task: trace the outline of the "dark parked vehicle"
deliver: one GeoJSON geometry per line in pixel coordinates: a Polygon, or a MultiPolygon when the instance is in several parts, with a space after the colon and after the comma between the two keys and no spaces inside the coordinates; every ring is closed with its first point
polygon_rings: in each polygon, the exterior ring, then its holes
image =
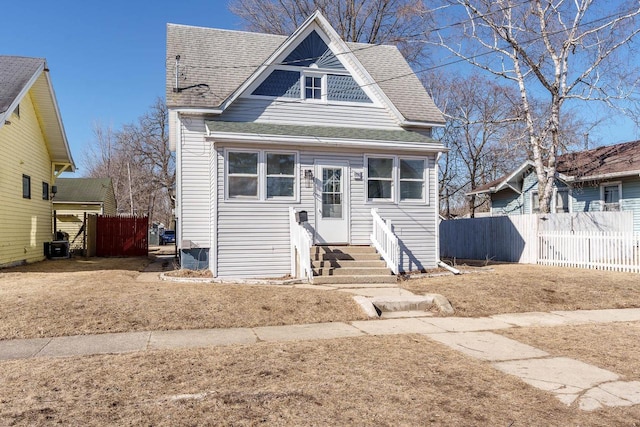
{"type": "Polygon", "coordinates": [[[176,239],[175,232],[174,230],[165,230],[164,233],[159,236],[159,244],[162,245],[171,244],[175,244],[176,239]]]}

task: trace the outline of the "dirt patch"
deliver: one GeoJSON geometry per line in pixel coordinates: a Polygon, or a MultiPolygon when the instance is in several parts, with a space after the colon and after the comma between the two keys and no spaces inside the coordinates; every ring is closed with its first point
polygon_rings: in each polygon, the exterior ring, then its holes
{"type": "Polygon", "coordinates": [[[536,389],[515,378],[498,372],[487,363],[471,359],[418,335],[385,337],[371,337],[292,343],[261,343],[257,345],[111,356],[0,362],[0,376],[3,386],[0,425],[154,425],[165,426],[208,425],[377,425],[381,426],[414,425],[458,426],[465,425],[525,426],[632,425],[640,418],[640,407],[611,408],[589,413],[565,406],[550,394],[536,389]]]}
{"type": "Polygon", "coordinates": [[[182,269],[178,269],[180,270],[170,271],[164,274],[169,277],[190,278],[213,278],[213,273],[209,270],[198,270],[182,269]]]}
{"type": "Polygon", "coordinates": [[[274,286],[252,286],[202,283],[179,283],[162,281],[140,282],[135,279],[149,262],[146,258],[128,259],[95,259],[89,264],[72,260],[62,264],[41,263],[4,271],[0,275],[0,299],[2,306],[0,313],[0,339],[26,338],[133,331],[242,327],[357,320],[366,318],[349,294],[274,286]],[[56,267],[55,273],[45,271],[52,266],[56,267]]]}
{"type": "Polygon", "coordinates": [[[401,282],[400,286],[417,294],[437,293],[446,296],[452,304],[456,316],[471,317],[487,316],[492,314],[539,311],[620,308],[640,307],[640,274],[609,272],[580,269],[514,264],[495,264],[489,267],[475,268],[473,273],[454,276],[429,277],[401,282]]]}

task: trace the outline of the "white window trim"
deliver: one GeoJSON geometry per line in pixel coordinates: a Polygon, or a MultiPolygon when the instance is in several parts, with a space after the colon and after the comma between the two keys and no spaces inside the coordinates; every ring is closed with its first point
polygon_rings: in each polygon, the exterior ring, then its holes
{"type": "Polygon", "coordinates": [[[620,212],[622,209],[622,203],[623,199],[622,186],[622,181],[613,181],[611,182],[604,182],[600,183],[600,200],[601,210],[604,211],[605,203],[605,190],[604,192],[605,187],[618,186],[618,191],[619,199],[618,203],[620,212]]]}
{"type": "Polygon", "coordinates": [[[261,189],[260,180],[261,172],[260,167],[261,163],[260,154],[260,150],[238,149],[227,149],[225,152],[224,162],[225,180],[225,200],[232,201],[238,201],[242,202],[251,201],[259,201],[261,198],[261,189]],[[233,176],[244,177],[257,177],[257,196],[239,196],[231,197],[229,194],[230,185],[229,184],[229,153],[248,153],[257,154],[256,174],[232,174],[233,176]]]}
{"type": "Polygon", "coordinates": [[[539,197],[539,192],[536,188],[536,190],[532,190],[530,194],[530,208],[529,210],[531,214],[541,213],[540,211],[539,200],[538,203],[538,210],[536,213],[534,210],[534,201],[537,195],[538,199],[539,197]]]}
{"type": "MultiPolygon", "coordinates": [[[[386,204],[409,205],[429,205],[430,198],[429,169],[429,158],[420,156],[388,155],[365,155],[363,167],[364,171],[364,194],[365,204],[386,204]],[[372,199],[368,197],[368,183],[369,179],[368,172],[368,160],[371,158],[392,159],[393,165],[391,181],[392,185],[391,194],[391,198],[385,199],[372,199]],[[423,180],[424,184],[423,199],[407,199],[401,200],[400,187],[401,180],[400,177],[400,160],[422,160],[424,163],[423,180]]],[[[418,181],[416,180],[405,180],[408,181],[418,181]]]]}
{"type": "MultiPolygon", "coordinates": [[[[230,148],[224,149],[224,201],[231,203],[257,203],[264,202],[277,204],[278,203],[300,203],[300,173],[299,152],[290,150],[245,149],[239,148],[230,148]],[[242,196],[238,197],[229,197],[229,152],[252,153],[258,153],[258,159],[257,171],[258,179],[258,197],[253,197],[242,196]],[[267,198],[267,167],[266,163],[267,153],[272,154],[293,154],[295,158],[294,179],[294,193],[293,197],[280,196],[267,198]]],[[[241,176],[244,174],[236,174],[236,176],[241,176]]]]}
{"type": "Polygon", "coordinates": [[[326,104],[328,99],[327,90],[327,73],[319,72],[314,69],[303,69],[300,74],[300,86],[301,88],[300,93],[301,99],[305,100],[306,102],[326,104]],[[306,98],[306,88],[307,90],[306,81],[306,77],[317,78],[321,78],[321,85],[320,87],[321,95],[320,99],[312,98],[306,98]]]}
{"type": "Polygon", "coordinates": [[[553,204],[552,208],[554,213],[560,213],[558,212],[557,211],[557,197],[558,193],[562,192],[566,192],[567,194],[567,204],[568,204],[567,208],[568,208],[567,212],[560,212],[563,213],[571,213],[572,211],[572,204],[571,199],[572,193],[570,188],[568,187],[559,188],[555,187],[554,189],[553,196],[553,204]]]}
{"type": "MultiPolygon", "coordinates": [[[[397,177],[398,181],[397,192],[397,199],[400,204],[428,204],[429,197],[429,177],[428,158],[416,156],[397,156],[397,177]],[[424,165],[422,181],[424,183],[422,199],[401,199],[401,181],[400,174],[401,160],[422,160],[424,165]]],[[[406,179],[403,181],[411,182],[419,182],[419,180],[413,179],[406,179]]]]}
{"type": "MultiPolygon", "coordinates": [[[[274,150],[263,150],[262,152],[264,169],[264,180],[263,184],[264,190],[264,200],[271,202],[276,201],[283,201],[290,202],[299,200],[299,183],[300,179],[298,153],[294,151],[274,150]],[[294,155],[294,168],[293,175],[282,175],[280,176],[289,178],[293,176],[294,182],[293,186],[294,192],[293,197],[287,196],[280,196],[268,197],[268,191],[267,184],[268,180],[267,159],[267,154],[275,154],[294,155]]],[[[272,175],[272,177],[278,177],[279,175],[272,175]]]]}

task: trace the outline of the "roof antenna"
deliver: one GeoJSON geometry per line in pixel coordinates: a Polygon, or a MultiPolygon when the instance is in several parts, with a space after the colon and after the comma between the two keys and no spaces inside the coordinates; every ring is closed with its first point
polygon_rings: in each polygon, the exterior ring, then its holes
{"type": "Polygon", "coordinates": [[[175,60],[176,58],[175,69],[175,86],[173,90],[174,93],[178,93],[180,91],[179,88],[179,73],[180,59],[180,55],[176,55],[175,60]]]}

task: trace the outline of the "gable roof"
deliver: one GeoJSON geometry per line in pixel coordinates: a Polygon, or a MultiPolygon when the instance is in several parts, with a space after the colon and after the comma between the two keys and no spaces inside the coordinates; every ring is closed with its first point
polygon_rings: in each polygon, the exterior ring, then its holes
{"type": "MultiPolygon", "coordinates": [[[[557,157],[557,172],[563,181],[570,182],[608,179],[640,175],[640,141],[632,141],[613,145],[600,147],[593,149],[563,154],[557,157]]],[[[466,194],[493,193],[505,189],[511,177],[534,167],[532,161],[527,161],[516,170],[493,181],[476,188],[473,192],[466,194]]]]}
{"type": "Polygon", "coordinates": [[[110,193],[114,192],[111,178],[59,178],[56,180],[57,192],[53,202],[62,203],[66,202],[73,203],[104,203],[110,193]]]}
{"type": "Polygon", "coordinates": [[[0,128],[9,122],[10,115],[20,103],[26,94],[31,92],[34,105],[52,162],[60,164],[70,164],[72,172],[76,168],[71,154],[53,89],[51,84],[45,59],[0,55],[0,128]]]}
{"type": "MultiPolygon", "coordinates": [[[[284,36],[167,24],[167,59],[166,92],[167,105],[171,108],[181,108],[224,109],[226,103],[240,94],[241,88],[245,87],[263,71],[271,61],[289,45],[298,41],[301,30],[315,21],[330,28],[321,14],[315,13],[289,37],[284,36]],[[177,82],[181,90],[176,92],[176,58],[179,54],[179,74],[177,82]]],[[[344,42],[339,40],[346,54],[350,55],[363,67],[363,74],[369,74],[373,86],[378,86],[405,121],[438,124],[444,123],[443,116],[427,93],[424,87],[395,46],[391,46],[344,42]]]]}
{"type": "Polygon", "coordinates": [[[577,152],[564,154],[558,157],[557,164],[557,171],[567,176],[572,180],[580,181],[613,177],[619,177],[640,174],[640,141],[633,141],[577,152]]]}

